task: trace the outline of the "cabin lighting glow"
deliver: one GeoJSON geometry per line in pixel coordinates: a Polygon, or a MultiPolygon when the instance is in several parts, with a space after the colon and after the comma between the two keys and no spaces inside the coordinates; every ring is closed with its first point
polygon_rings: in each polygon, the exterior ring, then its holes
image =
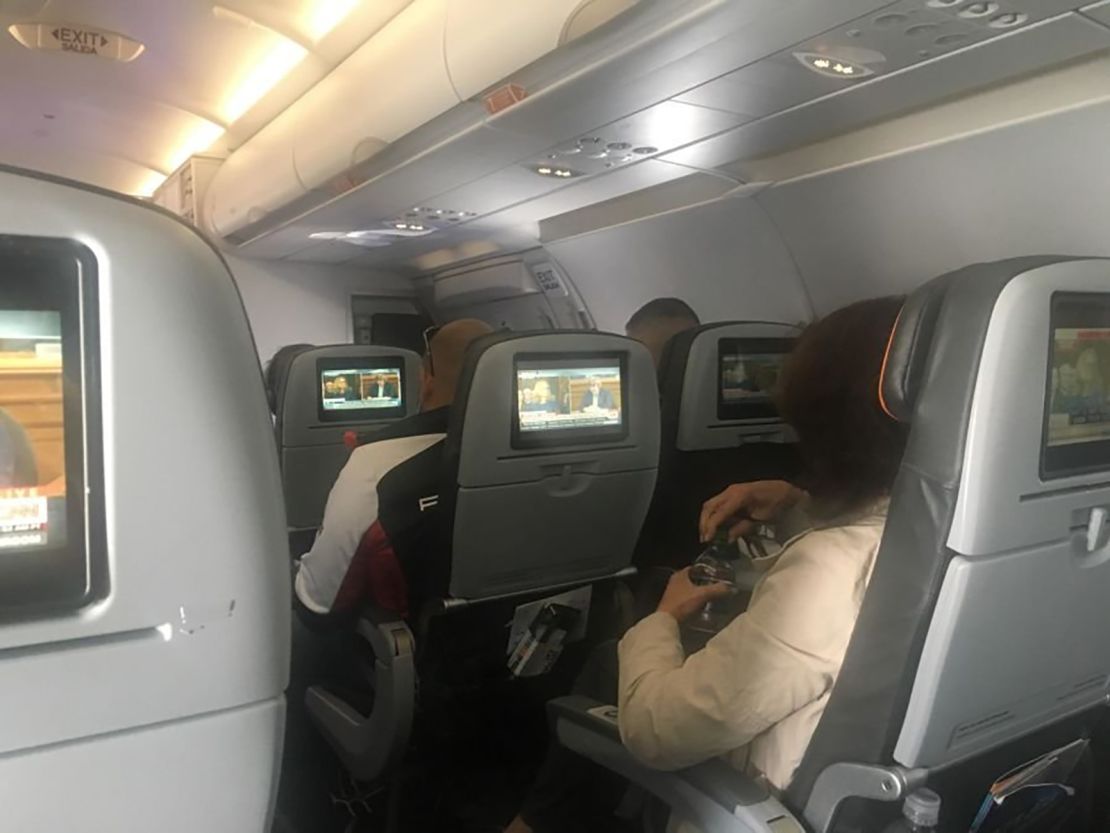
{"type": "Polygon", "coordinates": [[[358,4],[359,0],[319,0],[309,9],[305,23],[305,29],[314,42],[318,41],[333,30],[339,23],[343,21],[358,4]]]}
{"type": "Polygon", "coordinates": [[[295,68],[308,54],[307,49],[292,41],[282,39],[262,58],[238,84],[225,101],[222,110],[229,124],[236,121],[295,68]]]}
{"type": "MultiPolygon", "coordinates": [[[[173,163],[171,172],[191,156],[206,150],[224,134],[227,128],[249,110],[279,83],[308,56],[309,51],[300,43],[275,33],[276,42],[259,60],[252,65],[246,75],[237,81],[224,100],[221,114],[224,120],[222,126],[206,121],[204,129],[198,129],[179,142],[169,157],[173,163]]],[[[315,44],[344,20],[359,5],[359,0],[317,0],[307,9],[303,24],[308,36],[315,44]]],[[[165,175],[160,174],[145,181],[138,194],[150,196],[165,179],[165,175]]]]}

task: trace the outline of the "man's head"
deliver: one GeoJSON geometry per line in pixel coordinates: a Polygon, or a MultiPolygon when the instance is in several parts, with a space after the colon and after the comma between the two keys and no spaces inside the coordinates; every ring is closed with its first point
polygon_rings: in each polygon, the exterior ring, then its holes
{"type": "Polygon", "coordinates": [[[596,396],[600,392],[601,386],[600,380],[596,377],[591,377],[588,381],[589,390],[592,394],[596,396]]]}
{"type": "Polygon", "coordinates": [[[341,375],[336,378],[334,383],[336,391],[339,393],[345,393],[348,388],[348,381],[346,376],[341,375]]]}
{"type": "Polygon", "coordinates": [[[651,353],[657,367],[661,359],[664,346],[671,338],[679,333],[700,325],[700,320],[692,308],[682,300],[675,298],[658,298],[649,302],[636,311],[628,321],[625,328],[628,336],[644,344],[651,353]]]}
{"type": "Polygon", "coordinates": [[[478,319],[462,319],[448,323],[434,331],[428,339],[428,351],[423,363],[422,376],[421,410],[429,410],[449,405],[454,399],[467,347],[478,338],[494,331],[490,326],[478,319]]]}

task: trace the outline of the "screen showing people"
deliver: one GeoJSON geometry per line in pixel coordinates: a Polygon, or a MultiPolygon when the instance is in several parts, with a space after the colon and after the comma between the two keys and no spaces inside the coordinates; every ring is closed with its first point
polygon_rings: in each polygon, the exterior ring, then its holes
{"type": "Polygon", "coordinates": [[[557,432],[573,429],[613,429],[623,426],[622,405],[621,370],[619,360],[613,359],[598,363],[583,360],[558,364],[534,362],[520,362],[517,367],[517,387],[519,430],[522,435],[540,432],[557,432]]]}
{"type": "Polygon", "coordinates": [[[61,317],[57,311],[17,310],[0,310],[0,555],[5,550],[24,550],[65,545],[66,535],[65,438],[63,408],[61,317]]]}
{"type": "Polygon", "coordinates": [[[400,371],[396,366],[375,368],[344,368],[321,370],[320,377],[322,410],[334,412],[355,410],[399,408],[403,403],[403,393],[400,371]]]}
{"type": "Polygon", "coordinates": [[[1076,444],[1110,440],[1110,401],[1106,375],[1110,370],[1110,328],[1056,328],[1053,332],[1053,344],[1050,376],[1050,399],[1046,443],[1049,448],[1076,444]]]}
{"type": "Polygon", "coordinates": [[[760,401],[769,401],[776,387],[786,356],[780,353],[753,354],[725,353],[720,356],[720,398],[724,404],[733,404],[760,401]]]}

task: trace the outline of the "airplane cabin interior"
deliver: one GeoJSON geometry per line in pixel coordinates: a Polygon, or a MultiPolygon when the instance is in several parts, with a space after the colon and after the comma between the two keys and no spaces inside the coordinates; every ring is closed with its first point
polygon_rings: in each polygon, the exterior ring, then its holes
{"type": "Polygon", "coordinates": [[[0,723],[0,829],[33,833],[492,833],[992,833],[1101,833],[1110,820],[1110,0],[0,0],[0,723]]]}

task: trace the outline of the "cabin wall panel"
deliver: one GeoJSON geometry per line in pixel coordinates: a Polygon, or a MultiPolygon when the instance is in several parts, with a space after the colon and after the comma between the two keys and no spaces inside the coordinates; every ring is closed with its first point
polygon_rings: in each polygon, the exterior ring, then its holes
{"type": "Polygon", "coordinates": [[[286,344],[304,342],[321,345],[352,342],[350,299],[353,294],[395,295],[401,297],[415,297],[414,287],[407,279],[391,274],[356,268],[312,263],[251,260],[228,256],[228,262],[242,296],[261,361],[266,362],[277,349],[286,344]]]}
{"type": "Polygon", "coordinates": [[[785,183],[761,193],[757,198],[775,219],[793,253],[819,314],[864,297],[910,291],[932,277],[972,263],[1035,254],[1109,256],[1110,166],[1105,163],[1110,142],[1110,103],[1103,102],[979,133],[785,183]]]}
{"type": "Polygon", "coordinates": [[[734,196],[545,244],[547,249],[570,276],[601,330],[621,332],[629,316],[647,301],[660,296],[676,296],[688,302],[704,321],[747,319],[793,322],[808,320],[810,311],[804,290],[789,253],[766,213],[751,199],[734,196]]]}

